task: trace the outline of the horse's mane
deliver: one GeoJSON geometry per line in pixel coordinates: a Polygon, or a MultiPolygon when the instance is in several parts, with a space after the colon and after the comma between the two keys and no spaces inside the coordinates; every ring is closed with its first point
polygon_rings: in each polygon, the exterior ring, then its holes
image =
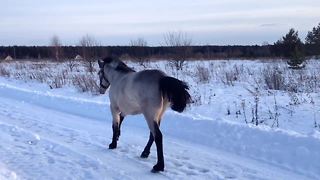
{"type": "Polygon", "coordinates": [[[107,57],[103,59],[104,64],[109,64],[113,62],[114,61],[118,62],[117,67],[114,69],[117,71],[123,72],[124,73],[135,72],[135,70],[129,67],[123,62],[116,57],[107,57]]]}
{"type": "Polygon", "coordinates": [[[119,61],[119,63],[115,70],[126,73],[133,72],[135,72],[135,70],[134,70],[126,65],[126,64],[121,61],[119,61]]]}

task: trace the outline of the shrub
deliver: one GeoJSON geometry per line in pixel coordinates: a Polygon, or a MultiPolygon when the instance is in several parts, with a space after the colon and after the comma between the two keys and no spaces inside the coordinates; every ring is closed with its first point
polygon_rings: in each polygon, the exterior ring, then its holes
{"type": "Polygon", "coordinates": [[[10,75],[10,73],[5,67],[1,66],[0,67],[0,76],[9,77],[10,75]]]}
{"type": "Polygon", "coordinates": [[[210,74],[209,69],[204,67],[198,66],[196,68],[196,77],[198,78],[198,82],[204,83],[208,83],[210,80],[210,74]]]}
{"type": "Polygon", "coordinates": [[[83,92],[90,92],[94,94],[98,94],[99,91],[99,87],[96,80],[93,75],[76,75],[78,76],[73,76],[72,80],[72,84],[80,91],[83,92]]]}
{"type": "Polygon", "coordinates": [[[269,67],[266,68],[262,70],[263,78],[268,89],[275,90],[285,90],[286,88],[285,83],[285,79],[283,75],[283,72],[277,67],[273,67],[273,68],[269,66],[269,67]]]}

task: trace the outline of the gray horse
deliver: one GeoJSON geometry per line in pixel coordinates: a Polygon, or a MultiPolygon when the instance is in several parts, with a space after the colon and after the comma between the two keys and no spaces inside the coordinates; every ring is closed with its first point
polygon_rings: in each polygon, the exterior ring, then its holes
{"type": "Polygon", "coordinates": [[[147,158],[150,153],[150,149],[154,140],[157,148],[157,164],[153,167],[152,172],[164,171],[164,163],[162,139],[162,134],[159,128],[162,116],[168,106],[171,104],[171,107],[174,111],[181,112],[185,109],[187,104],[191,102],[191,98],[188,92],[188,87],[186,83],[175,78],[167,76],[164,72],[157,70],[145,70],[138,72],[136,72],[121,61],[113,57],[108,57],[98,62],[100,69],[99,73],[100,83],[100,93],[104,94],[111,85],[109,92],[110,105],[113,121],[112,127],[113,133],[112,143],[109,145],[109,149],[113,149],[117,147],[117,141],[120,135],[120,129],[123,119],[127,115],[143,114],[149,127],[150,133],[149,139],[141,155],[141,158],[147,158]]]}

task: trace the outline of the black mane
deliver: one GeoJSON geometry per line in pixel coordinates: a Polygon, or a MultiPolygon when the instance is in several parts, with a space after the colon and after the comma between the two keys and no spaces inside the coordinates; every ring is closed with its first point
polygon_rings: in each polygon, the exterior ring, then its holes
{"type": "Polygon", "coordinates": [[[109,64],[113,62],[113,61],[117,61],[118,63],[118,64],[115,70],[118,71],[125,73],[134,72],[136,71],[134,70],[133,69],[129,67],[124,63],[116,57],[108,56],[109,57],[105,57],[103,60],[104,64],[109,64]]]}
{"type": "Polygon", "coordinates": [[[129,67],[124,63],[121,61],[119,61],[119,63],[115,70],[120,71],[126,73],[132,72],[136,72],[136,71],[129,67]]]}
{"type": "Polygon", "coordinates": [[[113,60],[113,58],[111,57],[105,57],[103,60],[103,62],[107,64],[112,62],[113,60]]]}

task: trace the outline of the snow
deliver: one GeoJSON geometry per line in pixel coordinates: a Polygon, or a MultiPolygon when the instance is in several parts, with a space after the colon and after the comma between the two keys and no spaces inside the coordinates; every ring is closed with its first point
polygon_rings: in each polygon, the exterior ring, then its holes
{"type": "Polygon", "coordinates": [[[274,129],[264,126],[249,126],[194,114],[191,107],[185,114],[179,114],[169,110],[165,115],[161,128],[164,135],[164,151],[166,167],[165,172],[157,174],[150,173],[150,169],[156,161],[156,152],[154,146],[148,159],[138,158],[148,140],[148,130],[142,116],[130,116],[124,122],[118,148],[114,150],[106,149],[112,135],[111,126],[111,117],[108,106],[108,96],[93,97],[86,94],[75,93],[71,94],[69,89],[51,90],[39,84],[22,84],[18,81],[8,80],[0,77],[0,179],[138,179],[240,179],[318,179],[319,177],[320,145],[319,138],[313,134],[309,135],[274,129]]]}
{"type": "MultiPolygon", "coordinates": [[[[28,74],[49,73],[51,77],[65,71],[65,64],[46,63],[46,67],[39,62],[10,63],[2,65],[14,74],[8,78],[0,77],[0,179],[152,179],[320,179],[320,130],[313,127],[314,120],[317,119],[320,97],[315,89],[311,91],[303,89],[293,95],[285,91],[272,91],[259,88],[259,116],[264,122],[257,126],[251,123],[245,124],[243,111],[251,122],[251,109],[254,104],[254,96],[250,93],[256,86],[255,81],[262,82],[261,69],[271,67],[270,62],[237,60],[229,61],[196,61],[187,63],[184,71],[176,71],[165,61],[147,63],[147,68],[155,68],[165,70],[168,74],[188,82],[192,96],[198,101],[181,114],[168,109],[165,114],[161,126],[164,137],[165,172],[156,174],[149,173],[156,160],[156,151],[154,145],[149,159],[141,159],[139,156],[148,140],[149,132],[143,116],[128,116],[124,121],[118,148],[112,151],[107,148],[112,136],[111,118],[108,95],[98,96],[87,93],[80,93],[70,83],[58,89],[52,89],[44,83],[51,80],[47,79],[40,83],[26,78],[28,74]],[[205,82],[200,82],[194,67],[210,67],[210,79],[205,82]],[[279,109],[279,127],[272,127],[273,120],[269,119],[270,113],[274,113],[275,98],[279,109]],[[236,80],[230,85],[226,85],[225,72],[233,73],[240,69],[236,80]],[[247,105],[242,109],[243,101],[247,105]],[[294,100],[297,104],[291,105],[294,100]]],[[[318,61],[311,61],[302,75],[313,73],[320,68],[318,61]]],[[[67,73],[67,77],[75,75],[84,74],[85,68],[79,65],[76,71],[67,73]]],[[[283,71],[289,83],[296,83],[289,80],[294,74],[290,71],[283,71]]],[[[145,68],[129,62],[137,71],[145,68]]],[[[273,66],[284,67],[281,63],[273,66]]]]}
{"type": "Polygon", "coordinates": [[[15,178],[15,180],[20,179],[16,174],[16,173],[11,171],[7,169],[4,165],[0,164],[0,179],[7,180],[12,180],[10,179],[14,180],[15,178]]]}

